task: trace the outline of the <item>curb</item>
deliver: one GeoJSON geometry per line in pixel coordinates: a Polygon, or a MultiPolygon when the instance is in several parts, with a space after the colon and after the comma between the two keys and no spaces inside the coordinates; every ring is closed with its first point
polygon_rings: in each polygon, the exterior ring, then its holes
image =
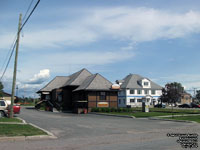
{"type": "Polygon", "coordinates": [[[91,114],[97,115],[108,116],[116,117],[129,118],[133,118],[131,119],[135,118],[134,119],[136,118],[134,116],[122,115],[108,114],[104,113],[100,113],[90,112],[90,113],[87,114],[91,114]]]}
{"type": "Polygon", "coordinates": [[[191,123],[198,123],[194,121],[181,120],[167,119],[160,118],[154,117],[150,117],[147,119],[152,120],[156,120],[169,121],[178,122],[191,123]]]}
{"type": "Polygon", "coordinates": [[[15,117],[20,120],[25,124],[27,124],[26,121],[19,117],[15,117]]]}
{"type": "Polygon", "coordinates": [[[58,138],[54,135],[52,135],[54,134],[44,129],[39,127],[40,126],[34,125],[36,124],[28,123],[33,126],[34,126],[34,127],[39,129],[47,133],[49,135],[47,135],[33,136],[28,136],[31,138],[32,137],[34,139],[36,137],[42,138],[49,137],[51,139],[56,139],[58,138]]]}
{"type": "Polygon", "coordinates": [[[18,125],[22,124],[20,125],[27,124],[26,121],[18,117],[14,117],[16,118],[22,121],[23,122],[0,122],[0,124],[20,124],[18,125]]]}
{"type": "MultiPolygon", "coordinates": [[[[57,139],[57,137],[50,132],[42,128],[41,128],[34,124],[30,123],[26,123],[26,121],[21,118],[17,117],[18,119],[22,120],[23,123],[11,123],[14,124],[28,124],[45,132],[46,134],[47,132],[47,135],[43,135],[27,136],[21,136],[5,137],[0,137],[0,142],[3,141],[22,141],[33,140],[48,139],[57,139]]],[[[4,123],[7,124],[9,123],[4,123]]]]}

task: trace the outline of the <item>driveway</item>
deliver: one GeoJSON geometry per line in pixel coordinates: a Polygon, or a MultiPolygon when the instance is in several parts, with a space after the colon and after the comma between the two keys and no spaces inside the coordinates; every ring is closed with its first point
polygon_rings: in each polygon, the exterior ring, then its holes
{"type": "Polygon", "coordinates": [[[120,118],[121,117],[102,116],[89,114],[85,115],[84,114],[80,115],[67,113],[55,113],[49,112],[37,111],[33,109],[28,109],[22,108],[21,114],[18,116],[24,119],[28,122],[35,124],[53,133],[53,134],[59,138],[55,140],[46,140],[6,142],[0,142],[0,149],[7,150],[13,149],[18,150],[75,150],[132,150],[137,149],[146,150],[151,150],[160,149],[165,150],[182,149],[179,143],[175,141],[179,138],[173,137],[166,137],[167,133],[196,133],[200,135],[200,128],[199,124],[191,123],[174,122],[154,120],[142,119],[120,118]]]}

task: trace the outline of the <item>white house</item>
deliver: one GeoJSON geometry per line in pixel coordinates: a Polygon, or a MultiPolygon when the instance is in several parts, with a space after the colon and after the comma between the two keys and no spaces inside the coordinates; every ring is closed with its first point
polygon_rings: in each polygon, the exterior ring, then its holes
{"type": "Polygon", "coordinates": [[[158,103],[158,100],[159,98],[162,94],[162,87],[148,79],[149,78],[145,78],[139,75],[134,74],[130,74],[127,76],[122,80],[117,80],[116,83],[120,85],[120,90],[118,93],[118,107],[125,107],[129,106],[134,107],[143,105],[142,104],[142,99],[145,98],[150,105],[154,105],[158,103]]]}

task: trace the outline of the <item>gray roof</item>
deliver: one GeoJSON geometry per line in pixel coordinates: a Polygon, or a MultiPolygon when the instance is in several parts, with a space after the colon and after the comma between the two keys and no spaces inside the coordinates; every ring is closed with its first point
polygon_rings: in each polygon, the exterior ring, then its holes
{"type": "Polygon", "coordinates": [[[155,83],[147,78],[145,78],[139,75],[135,74],[130,74],[128,75],[123,79],[124,81],[121,86],[120,88],[127,88],[134,89],[132,88],[141,89],[143,88],[138,82],[143,79],[147,79],[149,80],[151,85],[151,89],[161,89],[163,88],[159,85],[155,83]]]}
{"type": "Polygon", "coordinates": [[[105,78],[99,74],[98,73],[93,75],[92,75],[86,78],[84,82],[76,89],[73,91],[86,90],[110,90],[112,85],[112,83],[105,78]]]}
{"type": "Polygon", "coordinates": [[[82,84],[82,83],[87,77],[92,75],[92,73],[91,73],[86,69],[85,68],[69,76],[70,79],[66,82],[65,83],[63,86],[63,87],[68,86],[78,86],[82,84]]]}
{"type": "Polygon", "coordinates": [[[44,87],[37,92],[37,93],[44,92],[49,92],[53,90],[54,89],[56,89],[62,87],[64,84],[65,83],[69,80],[69,77],[67,76],[57,76],[52,80],[44,87]]]}

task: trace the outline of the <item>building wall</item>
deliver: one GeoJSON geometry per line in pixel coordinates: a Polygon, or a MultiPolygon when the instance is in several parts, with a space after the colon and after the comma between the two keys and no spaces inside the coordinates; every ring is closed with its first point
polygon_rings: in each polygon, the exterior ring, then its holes
{"type": "Polygon", "coordinates": [[[181,104],[188,104],[192,103],[192,98],[190,94],[183,94],[181,97],[181,104]]]}
{"type": "Polygon", "coordinates": [[[73,109],[72,102],[73,97],[72,92],[73,90],[77,88],[78,87],[72,86],[67,86],[69,87],[65,87],[61,90],[64,90],[62,91],[63,93],[62,102],[62,106],[64,110],[66,110],[73,109]]]}
{"type": "Polygon", "coordinates": [[[51,91],[51,101],[55,102],[59,102],[58,97],[59,93],[62,92],[62,89],[55,89],[51,91]]]}
{"type": "Polygon", "coordinates": [[[79,91],[74,94],[74,101],[82,100],[83,101],[87,101],[88,103],[88,108],[99,107],[114,107],[116,108],[118,104],[117,103],[118,98],[117,93],[117,91],[101,91],[103,92],[97,91],[84,91],[85,94],[85,97],[81,99],[80,100],[81,95],[84,95],[84,94],[83,94],[79,91]],[[105,95],[101,97],[101,94],[104,94],[105,92],[105,95]]]}
{"type": "Polygon", "coordinates": [[[121,107],[127,107],[127,105],[131,106],[132,107],[140,106],[142,105],[142,101],[141,99],[146,96],[148,95],[152,96],[152,98],[150,104],[153,105],[153,103],[155,104],[159,103],[158,102],[159,97],[162,95],[162,90],[155,90],[155,94],[153,91],[153,89],[148,89],[144,88],[142,89],[121,89],[118,93],[118,106],[121,107]],[[140,93],[137,92],[140,90],[140,93]],[[153,102],[154,100],[156,102],[153,102]]]}

